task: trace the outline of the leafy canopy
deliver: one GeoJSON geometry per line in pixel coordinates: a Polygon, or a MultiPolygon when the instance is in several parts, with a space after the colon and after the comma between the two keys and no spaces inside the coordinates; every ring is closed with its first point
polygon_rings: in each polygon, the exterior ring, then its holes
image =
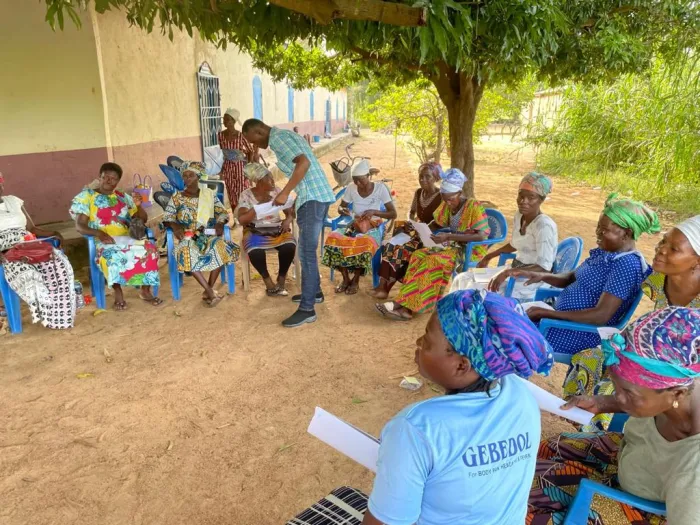
{"type": "MultiPolygon", "coordinates": [[[[302,14],[278,6],[265,0],[79,0],[82,7],[92,2],[99,13],[113,8],[123,10],[131,23],[150,31],[159,28],[163,33],[172,35],[173,28],[179,28],[222,46],[232,43],[253,56],[256,64],[278,78],[288,77],[294,87],[305,88],[318,83],[332,89],[346,86],[359,79],[379,76],[390,82],[408,82],[421,73],[432,81],[449,71],[476,77],[482,81],[514,82],[527,70],[533,69],[557,81],[571,78],[593,81],[623,72],[641,71],[650,63],[653,53],[667,55],[697,45],[700,23],[700,2],[681,0],[403,0],[398,3],[427,8],[427,25],[420,27],[404,27],[360,20],[335,20],[325,26],[302,14]]],[[[47,0],[47,20],[54,26],[63,27],[65,15],[79,23],[74,0],[47,0]]],[[[332,4],[334,0],[313,0],[319,4],[332,4]]]]}

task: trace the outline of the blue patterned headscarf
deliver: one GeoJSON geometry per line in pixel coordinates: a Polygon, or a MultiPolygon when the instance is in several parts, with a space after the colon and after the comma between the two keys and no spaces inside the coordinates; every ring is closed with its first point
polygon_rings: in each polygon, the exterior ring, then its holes
{"type": "Polygon", "coordinates": [[[457,193],[462,191],[463,187],[467,180],[467,178],[462,171],[456,168],[450,168],[441,175],[442,179],[440,190],[441,193],[457,193]]]}
{"type": "Polygon", "coordinates": [[[448,294],[438,302],[437,309],[438,320],[446,337],[456,352],[468,358],[476,372],[485,379],[491,381],[513,373],[526,379],[534,373],[548,374],[553,364],[553,356],[552,349],[538,330],[525,314],[521,306],[515,301],[495,293],[472,290],[465,290],[448,294]]]}

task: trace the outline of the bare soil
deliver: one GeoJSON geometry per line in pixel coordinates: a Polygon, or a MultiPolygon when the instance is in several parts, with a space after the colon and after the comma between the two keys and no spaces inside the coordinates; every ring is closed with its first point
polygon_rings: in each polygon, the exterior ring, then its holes
{"type": "MultiPolygon", "coordinates": [[[[326,302],[318,306],[319,322],[293,330],[285,330],[278,323],[295,309],[288,299],[266,297],[261,279],[254,280],[248,294],[240,287],[215,310],[202,307],[199,286],[187,279],[180,303],[172,302],[164,268],[162,293],[167,303],[157,309],[139,300],[135,290],[128,290],[129,310],[93,316],[94,305],[80,311],[74,330],[56,333],[31,324],[25,311],[23,335],[0,337],[0,522],[7,525],[61,524],[280,524],[337,486],[350,485],[370,491],[373,477],[366,470],[305,433],[315,406],[320,406],[374,434],[404,405],[436,394],[427,384],[416,394],[398,387],[402,375],[414,373],[414,342],[424,329],[426,317],[407,323],[389,323],[375,313],[372,299],[364,293],[371,283],[366,279],[358,296],[335,295],[325,267],[322,271],[326,302]]],[[[491,140],[477,147],[476,186],[479,198],[492,201],[509,217],[513,215],[518,181],[533,165],[532,153],[506,141],[491,140]]],[[[556,180],[553,194],[543,208],[558,222],[560,236],[581,235],[587,250],[594,246],[595,225],[605,197],[601,191],[556,180]]],[[[382,176],[392,179],[403,218],[417,184],[416,165],[401,149],[394,169],[392,138],[372,134],[357,141],[355,150],[373,158],[372,164],[382,168],[382,176]]],[[[544,435],[572,428],[568,423],[544,414],[544,435]]],[[[551,377],[536,380],[557,393],[564,371],[558,367],[551,377]]],[[[645,237],[638,245],[650,259],[658,237],[645,237]]],[[[338,149],[322,158],[330,176],[329,162],[342,154],[338,149]]]]}

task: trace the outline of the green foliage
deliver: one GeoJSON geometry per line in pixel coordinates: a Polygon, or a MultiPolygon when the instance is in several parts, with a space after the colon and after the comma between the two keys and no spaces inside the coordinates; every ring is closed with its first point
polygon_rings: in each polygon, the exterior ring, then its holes
{"type": "Polygon", "coordinates": [[[681,211],[697,212],[700,207],[700,57],[694,55],[680,64],[670,65],[658,59],[647,73],[636,75],[626,75],[611,84],[600,83],[592,86],[574,85],[565,91],[561,106],[550,128],[538,122],[530,132],[529,141],[539,148],[538,158],[544,169],[630,192],[638,197],[681,211]]]}
{"type": "Polygon", "coordinates": [[[532,75],[527,75],[519,83],[511,85],[499,84],[488,86],[481,100],[474,125],[474,137],[477,142],[485,133],[489,124],[496,122],[508,122],[518,125],[520,124],[520,116],[523,110],[532,99],[539,84],[532,75]]]}
{"type": "Polygon", "coordinates": [[[417,155],[421,162],[432,160],[439,161],[446,145],[447,119],[447,112],[437,93],[435,87],[426,80],[421,79],[402,86],[395,86],[391,89],[385,90],[375,85],[368,87],[369,95],[378,94],[378,98],[361,109],[357,114],[357,118],[366,123],[374,130],[400,134],[409,149],[417,155]]]}

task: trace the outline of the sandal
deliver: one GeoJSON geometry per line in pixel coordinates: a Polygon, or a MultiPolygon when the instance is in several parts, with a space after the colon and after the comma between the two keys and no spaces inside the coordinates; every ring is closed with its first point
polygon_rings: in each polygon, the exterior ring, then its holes
{"type": "Polygon", "coordinates": [[[217,295],[213,298],[215,299],[208,300],[205,302],[205,306],[209,308],[213,308],[217,306],[223,299],[224,298],[218,295],[217,295]]]}
{"type": "Polygon", "coordinates": [[[342,282],[342,283],[338,285],[335,289],[335,293],[345,293],[349,286],[349,283],[342,282]]]}
{"type": "Polygon", "coordinates": [[[126,301],[119,301],[114,303],[113,308],[117,311],[123,311],[127,310],[127,305],[126,301]]]}
{"type": "Polygon", "coordinates": [[[153,296],[149,298],[139,295],[139,298],[155,307],[162,305],[164,301],[158,297],[154,296],[153,296]]]}
{"type": "Polygon", "coordinates": [[[405,316],[395,311],[394,312],[395,306],[394,302],[387,302],[383,303],[376,303],[375,306],[376,310],[384,317],[391,320],[398,321],[410,321],[412,317],[405,316]]]}
{"type": "Polygon", "coordinates": [[[354,295],[358,293],[359,289],[359,283],[351,283],[347,288],[345,291],[346,296],[347,295],[354,295]]]}
{"type": "Polygon", "coordinates": [[[277,286],[271,289],[266,289],[266,292],[267,296],[272,297],[278,296],[285,297],[289,295],[289,292],[285,289],[279,286],[277,286]]]}

